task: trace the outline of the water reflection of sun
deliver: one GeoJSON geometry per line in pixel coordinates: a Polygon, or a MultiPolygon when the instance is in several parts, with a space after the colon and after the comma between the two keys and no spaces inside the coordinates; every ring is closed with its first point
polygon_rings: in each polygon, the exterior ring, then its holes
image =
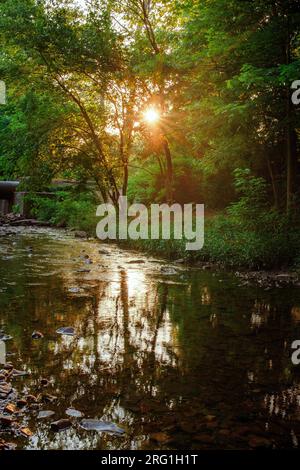
{"type": "Polygon", "coordinates": [[[145,275],[142,271],[134,270],[129,270],[126,272],[128,288],[128,293],[129,297],[144,294],[147,288],[146,276],[145,275]]]}

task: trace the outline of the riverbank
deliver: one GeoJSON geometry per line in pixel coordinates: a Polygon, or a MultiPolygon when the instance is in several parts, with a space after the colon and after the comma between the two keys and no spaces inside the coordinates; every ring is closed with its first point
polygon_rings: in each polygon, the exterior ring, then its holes
{"type": "MultiPolygon", "coordinates": [[[[298,270],[300,265],[300,213],[295,207],[287,213],[282,209],[275,209],[271,207],[266,196],[265,185],[262,180],[251,177],[247,174],[236,179],[236,191],[239,198],[222,211],[211,215],[205,211],[205,240],[203,249],[196,251],[186,251],[186,244],[189,240],[176,240],[171,231],[171,240],[131,240],[120,242],[125,248],[139,250],[148,254],[162,256],[172,261],[182,258],[186,263],[196,264],[200,262],[215,264],[223,269],[233,269],[255,271],[286,270],[290,271],[298,270]]],[[[82,233],[86,232],[88,236],[94,237],[99,218],[95,215],[99,202],[93,193],[82,192],[78,194],[70,193],[61,194],[55,200],[33,196],[31,201],[32,213],[37,219],[61,227],[65,227],[82,233]]]]}
{"type": "Polygon", "coordinates": [[[58,231],[63,235],[69,236],[82,241],[97,241],[100,246],[116,246],[123,250],[131,252],[137,258],[135,261],[138,265],[139,255],[154,256],[159,257],[161,262],[170,266],[170,272],[176,270],[176,268],[185,267],[203,271],[220,272],[226,271],[232,274],[238,278],[240,282],[240,286],[256,286],[268,290],[274,288],[283,288],[289,286],[300,287],[300,270],[291,268],[263,270],[250,270],[245,267],[237,267],[219,262],[201,259],[200,255],[192,257],[188,256],[179,258],[176,256],[184,254],[174,249],[170,250],[170,246],[172,247],[173,242],[161,241],[156,241],[151,247],[151,241],[146,242],[144,241],[124,241],[118,243],[108,242],[100,242],[99,240],[89,236],[88,232],[58,227],[56,227],[48,223],[32,219],[22,219],[18,217],[9,216],[6,220],[5,224],[0,225],[0,237],[9,235],[12,236],[16,234],[20,235],[24,230],[35,233],[47,233],[47,228],[58,231]],[[163,247],[169,247],[169,251],[163,247]]]}

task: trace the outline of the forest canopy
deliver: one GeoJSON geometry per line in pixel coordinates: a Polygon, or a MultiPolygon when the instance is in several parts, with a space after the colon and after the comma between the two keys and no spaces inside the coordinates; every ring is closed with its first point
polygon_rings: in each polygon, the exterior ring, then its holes
{"type": "Polygon", "coordinates": [[[67,178],[80,181],[94,180],[103,201],[111,200],[116,204],[120,195],[128,195],[130,199],[147,203],[158,201],[203,202],[211,209],[222,209],[235,200],[234,170],[250,170],[252,176],[266,180],[269,205],[280,210],[288,210],[297,203],[299,183],[299,107],[291,102],[292,83],[300,77],[299,0],[159,0],[91,0],[87,1],[19,0],[2,0],[0,4],[0,77],[6,84],[8,92],[7,106],[0,106],[0,179],[24,178],[31,189],[42,189],[54,178],[67,178]]]}

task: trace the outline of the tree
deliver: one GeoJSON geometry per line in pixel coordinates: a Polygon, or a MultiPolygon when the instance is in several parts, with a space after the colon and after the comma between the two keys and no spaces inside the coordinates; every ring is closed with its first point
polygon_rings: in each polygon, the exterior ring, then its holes
{"type": "Polygon", "coordinates": [[[180,8],[182,13],[187,19],[185,23],[182,46],[179,47],[182,61],[189,73],[190,81],[185,89],[186,97],[186,104],[189,114],[195,151],[202,156],[203,166],[206,171],[216,172],[221,168],[226,167],[232,170],[238,166],[250,167],[258,174],[263,176],[268,175],[273,191],[273,198],[275,206],[283,206],[283,200],[288,208],[296,188],[294,184],[296,177],[298,163],[297,150],[297,129],[299,129],[299,118],[290,104],[290,84],[299,74],[299,1],[261,0],[239,2],[220,0],[192,2],[186,0],[180,8]],[[282,175],[287,179],[285,184],[282,175]]]}
{"type": "MultiPolygon", "coordinates": [[[[55,2],[45,3],[28,0],[15,2],[8,1],[3,5],[2,30],[8,45],[21,51],[31,63],[40,80],[41,74],[48,92],[62,96],[63,106],[71,111],[66,118],[65,126],[69,130],[64,142],[59,141],[59,150],[66,155],[77,156],[77,161],[83,165],[88,173],[94,177],[104,200],[110,199],[116,204],[120,193],[119,182],[121,177],[119,160],[126,170],[127,164],[125,146],[130,148],[133,118],[129,111],[126,116],[126,130],[121,133],[120,156],[116,150],[114,130],[109,127],[113,120],[112,109],[107,103],[112,101],[112,90],[115,86],[115,75],[119,84],[122,82],[122,53],[118,35],[112,28],[109,15],[103,4],[101,9],[91,8],[85,15],[71,7],[68,2],[60,2],[59,7],[55,2]],[[124,143],[125,137],[128,142],[124,143]]],[[[127,176],[122,186],[125,190],[127,176]]],[[[118,110],[115,106],[115,121],[118,110]]],[[[27,78],[35,79],[31,73],[27,78]]]]}

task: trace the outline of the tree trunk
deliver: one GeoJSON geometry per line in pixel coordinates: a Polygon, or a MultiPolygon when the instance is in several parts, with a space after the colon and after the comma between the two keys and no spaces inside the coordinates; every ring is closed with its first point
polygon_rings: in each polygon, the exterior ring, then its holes
{"type": "Polygon", "coordinates": [[[277,210],[279,207],[279,201],[278,192],[275,179],[274,173],[269,155],[267,155],[267,164],[270,177],[271,181],[273,196],[274,204],[274,206],[277,210]]]}
{"type": "Polygon", "coordinates": [[[127,160],[124,164],[123,171],[124,171],[123,176],[123,182],[122,191],[122,195],[125,196],[127,195],[128,181],[128,162],[127,160]]]}
{"type": "Polygon", "coordinates": [[[163,142],[164,151],[166,159],[166,191],[167,203],[172,204],[174,199],[173,192],[173,167],[172,158],[168,142],[166,138],[165,139],[164,137],[163,142]]]}

